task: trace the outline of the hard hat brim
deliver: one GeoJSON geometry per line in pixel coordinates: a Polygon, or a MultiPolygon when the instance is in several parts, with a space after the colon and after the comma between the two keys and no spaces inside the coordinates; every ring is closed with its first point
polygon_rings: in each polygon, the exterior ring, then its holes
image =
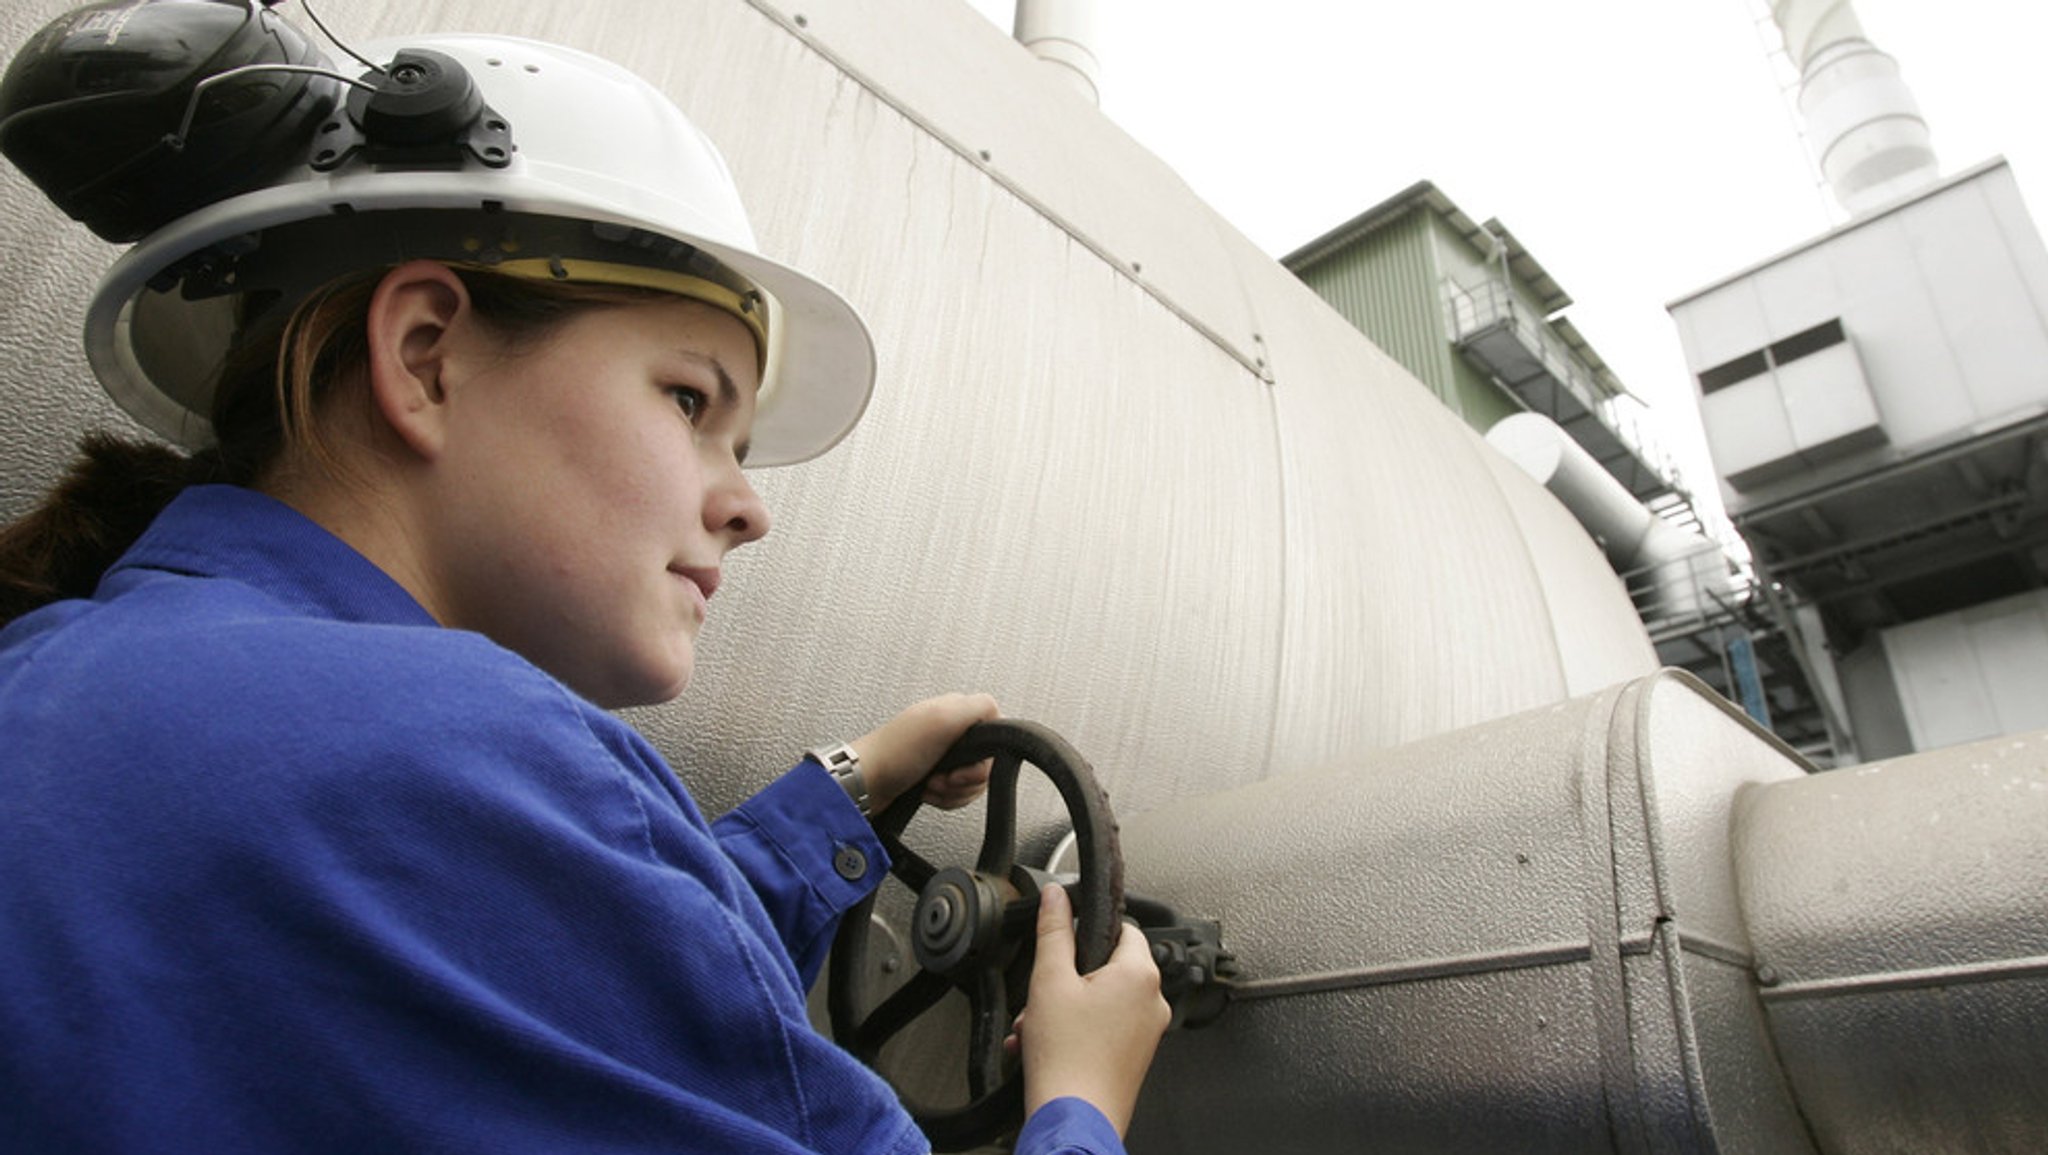
{"type": "MultiPolygon", "coordinates": [[[[84,337],[89,363],[109,394],[123,410],[155,433],[190,449],[212,442],[209,412],[218,356],[227,345],[225,302],[187,301],[173,284],[154,290],[150,282],[216,245],[316,215],[368,215],[383,210],[479,210],[486,207],[473,180],[450,173],[379,173],[371,177],[339,177],[279,186],[223,201],[174,222],[139,243],[108,271],[88,307],[84,337]]],[[[779,262],[697,235],[689,243],[762,291],[770,303],[769,346],[748,464],[768,467],[805,461],[833,448],[859,422],[872,392],[876,363],[873,341],[858,313],[836,290],[779,262]]],[[[651,223],[626,211],[606,212],[585,198],[570,203],[557,195],[551,183],[502,172],[490,181],[489,209],[648,229],[651,223]]]]}

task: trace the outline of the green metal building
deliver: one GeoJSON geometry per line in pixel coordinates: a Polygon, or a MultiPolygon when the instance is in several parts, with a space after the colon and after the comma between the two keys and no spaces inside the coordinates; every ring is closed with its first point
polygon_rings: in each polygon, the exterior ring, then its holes
{"type": "Polygon", "coordinates": [[[1504,417],[1528,409],[1552,418],[1642,502],[1673,520],[1687,521],[1691,508],[1674,462],[1643,429],[1642,408],[1569,320],[1557,316],[1572,300],[1542,266],[1497,219],[1476,223],[1431,182],[1421,181],[1282,258],[1281,263],[1432,390],[1473,428],[1483,433],[1504,417]]]}

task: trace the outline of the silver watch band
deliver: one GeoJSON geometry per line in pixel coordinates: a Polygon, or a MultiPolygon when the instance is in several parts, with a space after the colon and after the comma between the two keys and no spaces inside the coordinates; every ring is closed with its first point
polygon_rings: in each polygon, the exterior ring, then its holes
{"type": "Polygon", "coordinates": [[[803,757],[820,765],[840,784],[863,816],[870,816],[870,798],[858,754],[849,744],[841,743],[834,745],[806,750],[803,757]]]}

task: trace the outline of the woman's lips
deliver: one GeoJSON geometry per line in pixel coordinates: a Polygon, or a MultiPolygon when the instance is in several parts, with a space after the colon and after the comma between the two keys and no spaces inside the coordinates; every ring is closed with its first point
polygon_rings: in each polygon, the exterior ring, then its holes
{"type": "Polygon", "coordinates": [[[669,571],[683,579],[696,593],[700,616],[708,611],[708,602],[715,593],[720,583],[720,571],[715,567],[672,566],[669,571]]]}

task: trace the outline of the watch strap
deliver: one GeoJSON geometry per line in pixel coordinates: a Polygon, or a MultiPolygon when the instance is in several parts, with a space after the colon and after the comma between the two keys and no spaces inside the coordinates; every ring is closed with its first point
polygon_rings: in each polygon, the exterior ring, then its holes
{"type": "Polygon", "coordinates": [[[805,750],[803,757],[818,764],[830,774],[845,791],[863,816],[871,816],[870,797],[858,754],[849,744],[839,743],[834,745],[805,750]]]}

